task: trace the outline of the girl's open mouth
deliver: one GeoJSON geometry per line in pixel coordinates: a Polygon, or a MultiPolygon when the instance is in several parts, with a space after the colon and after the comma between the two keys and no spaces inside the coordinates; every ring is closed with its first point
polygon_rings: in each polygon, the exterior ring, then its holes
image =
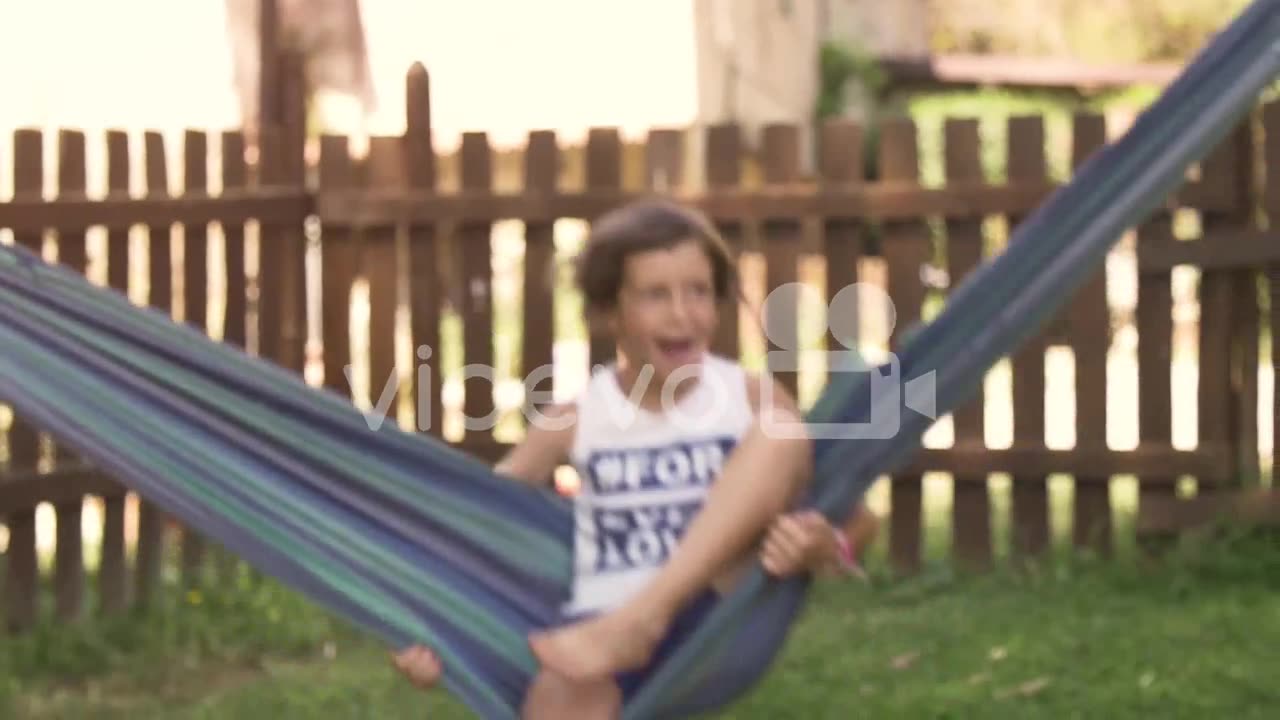
{"type": "Polygon", "coordinates": [[[681,362],[688,362],[696,358],[697,354],[697,344],[691,339],[662,339],[657,341],[657,346],[660,352],[668,358],[674,361],[681,362]]]}

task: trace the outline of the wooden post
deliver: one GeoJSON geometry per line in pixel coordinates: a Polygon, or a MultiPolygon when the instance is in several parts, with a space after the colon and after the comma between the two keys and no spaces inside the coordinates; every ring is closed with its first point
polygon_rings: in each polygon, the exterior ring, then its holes
{"type": "Polygon", "coordinates": [[[258,32],[259,42],[258,114],[255,140],[261,156],[264,146],[263,132],[280,124],[284,115],[281,100],[282,77],[280,37],[280,14],[277,0],[259,0],[258,32]]]}
{"type": "MultiPolygon", "coordinates": [[[[279,281],[282,293],[281,359],[284,366],[299,373],[304,371],[306,360],[306,345],[308,338],[306,272],[306,245],[301,218],[279,226],[279,241],[283,255],[283,274],[279,281]]],[[[282,56],[282,90],[283,116],[281,126],[278,181],[281,185],[302,190],[306,189],[307,87],[304,60],[298,51],[290,51],[282,56]]]]}
{"type": "MultiPolygon", "coordinates": [[[[413,380],[417,399],[413,411],[415,427],[440,438],[443,430],[443,418],[440,323],[445,288],[439,227],[434,224],[411,224],[408,230],[408,296],[414,367],[425,369],[428,380],[425,388],[416,386],[425,373],[415,372],[413,380]]],[[[435,191],[437,186],[437,167],[431,124],[430,80],[425,66],[415,63],[406,77],[406,128],[404,148],[408,186],[416,190],[435,191]]]]}
{"type": "MultiPolygon", "coordinates": [[[[301,222],[275,222],[261,224],[259,245],[258,302],[258,353],[290,370],[302,372],[305,360],[306,324],[305,247],[301,222]]],[[[282,116],[278,124],[263,126],[260,130],[260,185],[301,188],[305,186],[306,88],[302,59],[294,53],[286,53],[280,59],[282,116]]]]}

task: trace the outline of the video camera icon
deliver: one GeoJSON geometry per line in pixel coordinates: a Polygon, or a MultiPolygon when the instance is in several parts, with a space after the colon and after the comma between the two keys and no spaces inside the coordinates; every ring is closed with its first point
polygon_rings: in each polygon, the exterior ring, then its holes
{"type": "MultiPolygon", "coordinates": [[[[857,283],[847,286],[834,296],[827,309],[827,327],[845,350],[806,351],[799,348],[793,332],[780,332],[786,322],[795,323],[799,309],[823,302],[816,288],[802,283],[791,283],[775,289],[765,301],[765,334],[777,349],[765,354],[769,372],[798,371],[812,353],[821,353],[830,372],[848,382],[851,374],[865,374],[866,381],[854,377],[853,386],[860,389],[853,402],[854,417],[846,417],[838,422],[797,421],[766,411],[762,414],[763,431],[770,436],[788,439],[888,439],[900,432],[904,407],[936,421],[936,375],[932,371],[904,382],[900,359],[892,352],[883,363],[871,365],[857,349],[859,321],[864,311],[869,315],[879,314],[885,321],[885,332],[891,334],[897,314],[889,296],[873,284],[857,283]],[[855,412],[865,407],[866,413],[855,412]]],[[[762,387],[762,407],[773,408],[774,379],[766,379],[762,387]]]]}

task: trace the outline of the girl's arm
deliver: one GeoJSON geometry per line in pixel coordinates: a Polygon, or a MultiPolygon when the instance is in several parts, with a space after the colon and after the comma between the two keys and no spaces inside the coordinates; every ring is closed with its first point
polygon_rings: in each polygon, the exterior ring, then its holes
{"type": "MultiPolygon", "coordinates": [[[[776,575],[783,576],[804,572],[815,573],[826,567],[839,555],[831,529],[824,516],[815,512],[788,512],[775,519],[761,544],[761,559],[766,570],[776,575]]],[[[763,377],[749,373],[746,378],[747,397],[754,413],[761,415],[769,405],[769,410],[780,409],[799,416],[798,404],[785,387],[772,377],[763,377]],[[770,384],[767,397],[764,386],[765,382],[770,384]]]]}
{"type": "Polygon", "coordinates": [[[576,413],[573,405],[555,405],[541,412],[538,418],[530,424],[523,440],[512,449],[494,468],[496,472],[521,482],[538,486],[549,486],[553,484],[554,474],[558,467],[567,461],[574,437],[576,424],[576,413]]]}

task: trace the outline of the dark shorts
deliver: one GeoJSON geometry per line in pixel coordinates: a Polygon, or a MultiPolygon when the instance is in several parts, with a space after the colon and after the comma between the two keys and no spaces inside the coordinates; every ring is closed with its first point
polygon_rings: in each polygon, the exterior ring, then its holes
{"type": "Polygon", "coordinates": [[[683,646],[717,605],[720,599],[719,594],[713,591],[707,591],[688,604],[675,619],[664,638],[659,644],[648,664],[644,667],[618,675],[616,679],[625,704],[646,683],[663,663],[683,646]]]}

